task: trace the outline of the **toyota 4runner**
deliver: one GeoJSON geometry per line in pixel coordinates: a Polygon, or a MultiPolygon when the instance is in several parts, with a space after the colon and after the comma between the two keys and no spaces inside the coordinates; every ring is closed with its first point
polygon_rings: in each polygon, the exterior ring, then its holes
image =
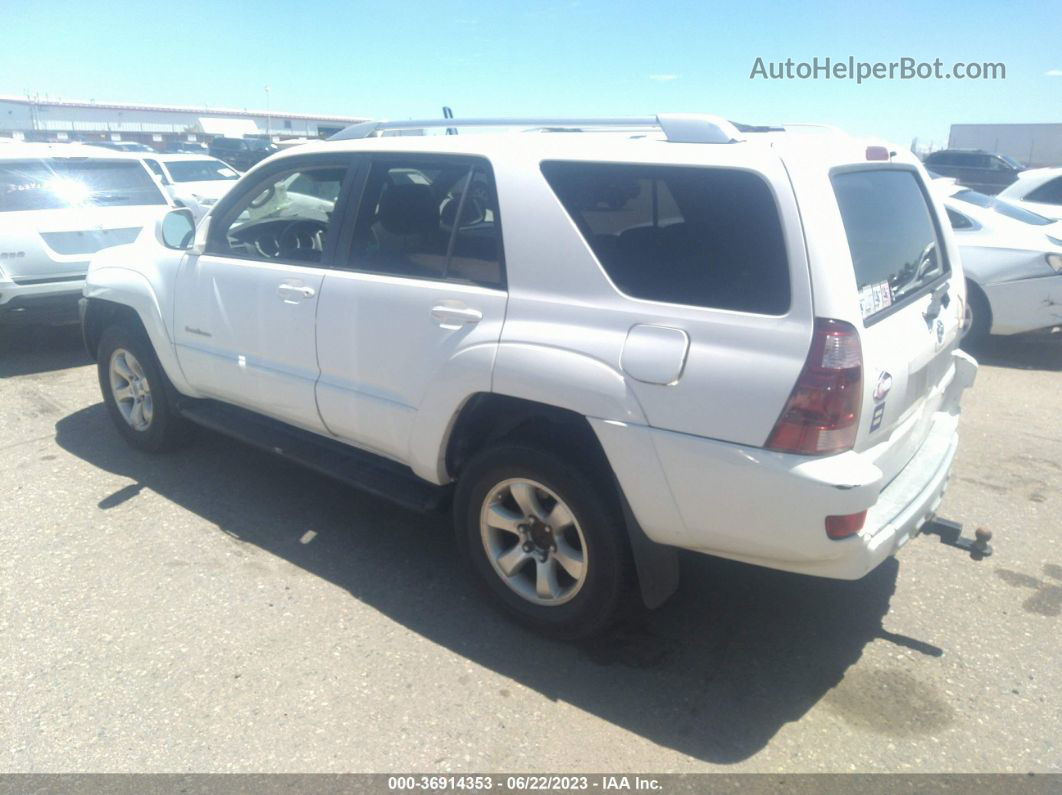
{"type": "Polygon", "coordinates": [[[230,434],[412,508],[452,510],[459,545],[494,601],[534,628],[567,638],[604,628],[636,588],[651,607],[664,601],[678,582],[675,547],[816,576],[855,580],[877,567],[931,519],[947,484],[956,448],[960,395],[972,382],[978,365],[957,348],[964,317],[964,278],[944,211],[926,188],[926,173],[915,157],[835,132],[735,125],[714,116],[661,116],[644,119],[441,121],[357,124],[332,139],[275,155],[249,171],[196,228],[187,210],[174,210],[136,244],[105,250],[92,262],[82,303],[83,327],[108,411],[120,433],[135,447],[157,452],[183,441],[189,421],[230,434]],[[462,135],[385,135],[401,128],[490,128],[462,135]]]}

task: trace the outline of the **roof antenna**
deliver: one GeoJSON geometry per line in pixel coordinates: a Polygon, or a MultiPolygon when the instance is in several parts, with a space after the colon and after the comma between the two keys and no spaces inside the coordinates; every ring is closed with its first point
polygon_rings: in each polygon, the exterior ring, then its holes
{"type": "MultiPolygon", "coordinates": [[[[448,106],[443,106],[442,110],[444,119],[453,119],[454,117],[452,109],[448,106]]],[[[458,130],[454,127],[448,127],[446,130],[446,135],[458,135],[458,130]]]]}

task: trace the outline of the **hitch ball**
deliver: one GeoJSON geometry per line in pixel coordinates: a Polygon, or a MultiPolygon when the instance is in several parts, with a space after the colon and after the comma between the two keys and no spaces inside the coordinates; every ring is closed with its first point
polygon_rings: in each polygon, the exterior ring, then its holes
{"type": "Polygon", "coordinates": [[[976,558],[981,558],[991,556],[993,551],[989,543],[993,535],[991,531],[982,527],[978,527],[975,531],[975,539],[970,550],[972,556],[976,558]]]}

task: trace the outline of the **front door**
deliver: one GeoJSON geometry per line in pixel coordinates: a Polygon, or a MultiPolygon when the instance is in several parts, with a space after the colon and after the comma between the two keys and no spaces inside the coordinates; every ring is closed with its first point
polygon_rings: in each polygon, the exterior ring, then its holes
{"type": "Polygon", "coordinates": [[[349,159],[311,157],[282,161],[249,185],[237,187],[235,195],[226,198],[213,215],[205,253],[185,258],[178,275],[174,325],[178,358],[186,378],[202,394],[247,408],[310,430],[326,432],[316,407],[313,388],[319,373],[316,354],[315,321],[324,276],[337,230],[332,218],[349,169],[349,159]]]}

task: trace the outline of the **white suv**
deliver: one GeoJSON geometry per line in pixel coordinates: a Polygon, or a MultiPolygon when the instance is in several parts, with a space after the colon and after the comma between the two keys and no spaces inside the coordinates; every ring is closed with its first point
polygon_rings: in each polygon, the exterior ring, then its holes
{"type": "Polygon", "coordinates": [[[76,310],[91,256],[102,248],[133,242],[146,225],[154,228],[155,222],[171,206],[148,171],[136,156],[75,144],[15,143],[0,147],[0,322],[27,319],[77,320],[76,310]]]}
{"type": "Polygon", "coordinates": [[[955,454],[960,395],[973,381],[977,364],[957,348],[964,312],[964,278],[944,211],[926,188],[926,173],[915,158],[836,133],[739,127],[716,117],[662,116],[630,120],[518,120],[523,132],[412,136],[379,134],[400,127],[498,127],[501,120],[359,125],[331,140],[273,156],[246,174],[195,230],[180,209],[158,226],[156,242],[103,251],[92,264],[83,301],[85,339],[97,362],[104,399],[119,432],[140,449],[160,450],[183,440],[188,420],[228,433],[421,510],[452,506],[459,546],[496,602],[537,629],[572,638],[606,627],[635,582],[649,606],[661,603],[677,585],[676,547],[812,575],[854,580],[872,570],[919,530],[941,500],[955,454]]]}

